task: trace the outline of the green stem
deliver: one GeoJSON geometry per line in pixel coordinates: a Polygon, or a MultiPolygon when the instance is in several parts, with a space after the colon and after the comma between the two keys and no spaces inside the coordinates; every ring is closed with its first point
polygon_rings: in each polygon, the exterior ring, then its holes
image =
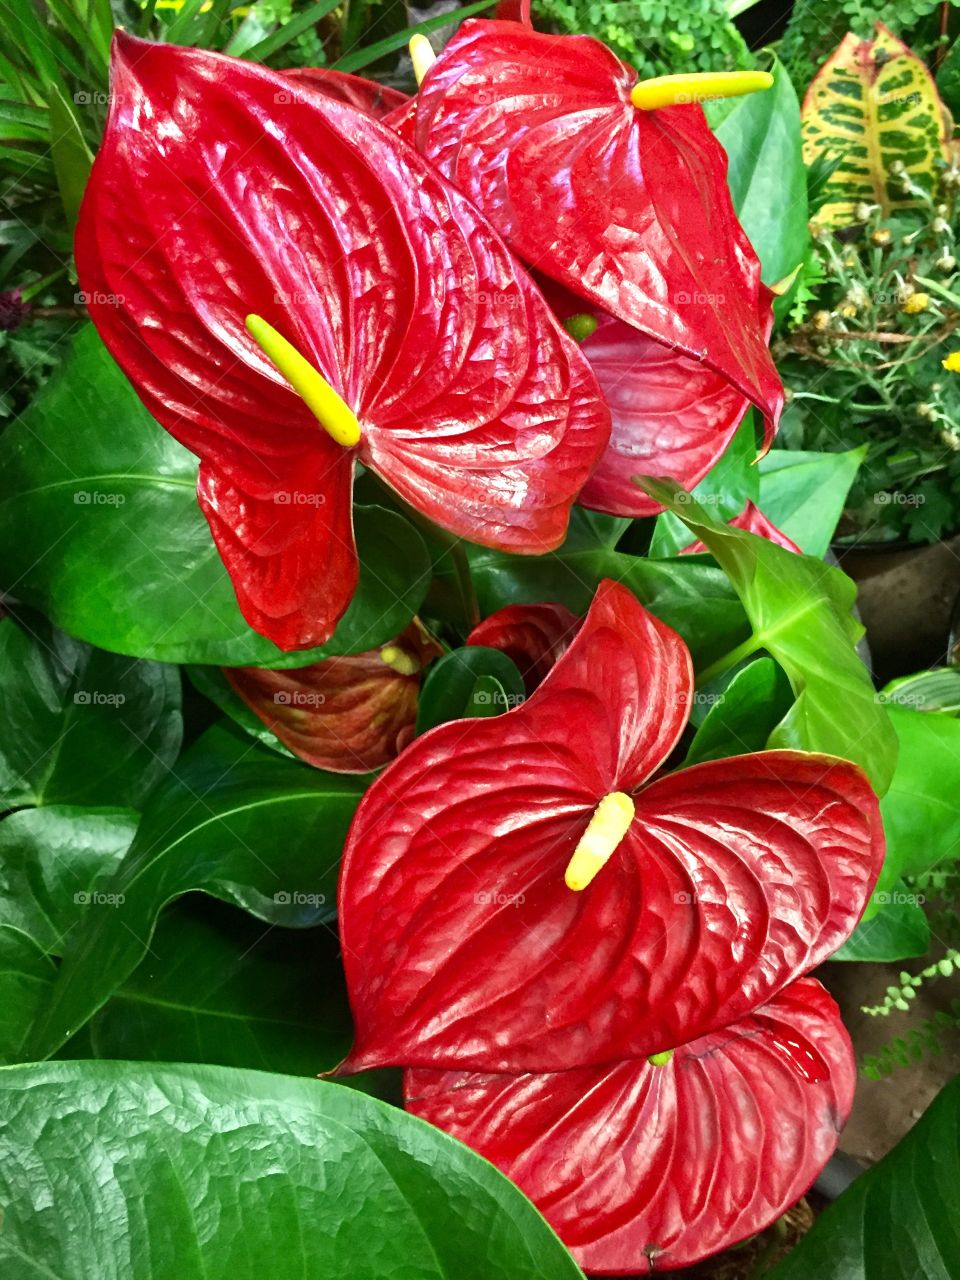
{"type": "Polygon", "coordinates": [[[746,658],[755,653],[760,647],[755,636],[751,635],[748,639],[711,664],[699,674],[698,685],[704,687],[746,658]]]}
{"type": "Polygon", "coordinates": [[[469,629],[471,630],[481,621],[481,614],[468,559],[463,543],[459,541],[452,541],[449,545],[449,553],[455,569],[462,602],[469,629]]]}

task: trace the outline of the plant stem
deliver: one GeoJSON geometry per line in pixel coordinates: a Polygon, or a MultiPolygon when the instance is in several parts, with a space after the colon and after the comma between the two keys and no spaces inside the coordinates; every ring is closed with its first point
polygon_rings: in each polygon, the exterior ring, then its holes
{"type": "Polygon", "coordinates": [[[451,541],[448,549],[456,574],[465,615],[470,631],[481,621],[481,615],[479,605],[467,555],[462,542],[458,541],[451,541]]]}
{"type": "Polygon", "coordinates": [[[751,634],[749,638],[712,663],[699,674],[698,685],[702,687],[707,685],[743,660],[756,652],[760,646],[755,636],[751,634]]]}

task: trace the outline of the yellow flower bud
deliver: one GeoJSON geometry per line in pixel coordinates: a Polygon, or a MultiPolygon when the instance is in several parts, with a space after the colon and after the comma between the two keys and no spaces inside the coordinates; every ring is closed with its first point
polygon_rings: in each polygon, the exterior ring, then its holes
{"type": "Polygon", "coordinates": [[[930,296],[922,292],[913,292],[904,302],[902,306],[902,311],[909,315],[914,315],[922,313],[929,307],[930,301],[930,296]]]}

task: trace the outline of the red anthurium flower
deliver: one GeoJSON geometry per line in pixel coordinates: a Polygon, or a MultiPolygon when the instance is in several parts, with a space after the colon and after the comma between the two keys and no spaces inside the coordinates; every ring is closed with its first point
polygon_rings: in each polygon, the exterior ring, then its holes
{"type": "Polygon", "coordinates": [[[361,77],[326,67],[288,69],[283,73],[286,78],[309,90],[315,90],[321,94],[347,104],[375,118],[382,118],[404,107],[410,100],[409,95],[395,89],[361,77]]]}
{"type": "Polygon", "coordinates": [[[571,505],[607,442],[609,419],[589,367],[496,235],[462,196],[393,132],[365,114],[319,93],[289,104],[290,82],[281,74],[218,55],[118,37],[114,47],[111,113],[80,217],[76,248],[79,276],[99,332],[153,414],[200,459],[199,498],[249,623],[286,650],[319,644],[328,639],[354,591],[357,573],[351,510],[352,475],[358,458],[422,514],[471,541],[524,553],[542,552],[562,541],[571,505]]]}
{"type": "Polygon", "coordinates": [[[421,675],[424,666],[443,651],[416,620],[395,642],[368,653],[328,659],[300,669],[224,668],[224,674],[243,701],[291,752],[317,768],[339,773],[365,773],[383,767],[399,753],[413,737],[421,675]]]}
{"type": "MultiPolygon", "coordinates": [[[[612,413],[612,432],[608,449],[578,499],[583,506],[621,516],[647,516],[663,509],[632,481],[637,475],[670,476],[690,491],[707,473],[724,453],[750,405],[748,398],[714,369],[666,346],[604,311],[588,307],[569,291],[543,279],[544,292],[554,311],[580,344],[594,371],[612,413]]],[[[766,336],[772,327],[771,293],[761,286],[761,319],[766,336]]]]}
{"type": "Polygon", "coordinates": [[[690,657],[680,637],[644,610],[625,587],[605,582],[573,642],[530,699],[502,717],[443,725],[415,741],[368,790],[356,814],[346,846],[340,885],[341,938],[356,1030],[356,1044],[342,1072],[389,1064],[502,1072],[549,1071],[606,1064],[675,1048],[741,1018],[830,954],[852,932],[879,872],[884,848],[877,801],[863,774],[853,764],[823,756],[781,750],[711,762],[655,778],[685,728],[694,690],[690,657]]]}
{"type": "Polygon", "coordinates": [[[679,1049],[661,1066],[640,1059],[546,1075],[489,1075],[416,1069],[405,1073],[406,1107],[465,1142],[500,1168],[536,1203],[587,1272],[610,1274],[661,1272],[692,1264],[768,1226],[808,1189],[834,1150],[852,1103],[855,1080],[854,1054],[834,1001],[815,980],[803,977],[756,1011],[679,1049]]]}
{"type": "MultiPolygon", "coordinates": [[[[748,500],[742,512],[728,521],[729,526],[747,531],[758,535],[792,552],[803,554],[800,547],[767,518],[764,514],[753,502],[748,500]]],[[[705,553],[708,549],[703,542],[698,541],[681,550],[681,554],[705,553]]]]}
{"type": "Polygon", "coordinates": [[[759,263],[735,215],[726,182],[726,154],[708,127],[700,104],[657,106],[672,95],[722,92],[770,83],[759,73],[735,78],[736,84],[696,82],[687,87],[655,81],[637,87],[636,72],[592,37],[544,35],[519,22],[467,20],[452,39],[423,82],[417,102],[416,144],[478,205],[526,262],[594,305],[664,345],[712,369],[762,410],[772,428],[782,407],[783,391],[765,339],[759,263]]]}
{"type": "Polygon", "coordinates": [[[562,604],[554,603],[509,605],[493,613],[472,629],[466,641],[468,645],[484,646],[501,650],[512,659],[522,676],[527,693],[531,695],[572,641],[581,620],[562,604]]]}

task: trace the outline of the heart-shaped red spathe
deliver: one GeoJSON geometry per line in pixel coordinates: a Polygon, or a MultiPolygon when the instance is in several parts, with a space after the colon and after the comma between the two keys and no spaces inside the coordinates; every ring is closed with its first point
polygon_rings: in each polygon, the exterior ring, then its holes
{"type": "Polygon", "coordinates": [[[543,35],[517,22],[467,20],[425,77],[417,102],[416,145],[478,205],[527,264],[664,345],[710,367],[761,409],[773,427],[783,405],[782,385],[769,352],[761,320],[760,264],[736,217],[726,183],[727,158],[696,103],[642,112],[629,102],[637,73],[592,37],[543,35]]]}
{"type": "MultiPolygon", "coordinates": [[[[753,502],[748,500],[741,512],[727,522],[730,527],[737,528],[753,533],[797,554],[802,554],[801,548],[795,543],[766,516],[753,502]]],[[[684,548],[680,554],[690,554],[706,552],[707,548],[703,542],[697,541],[684,548]]]]}
{"type": "Polygon", "coordinates": [[[809,1188],[834,1150],[852,1103],[856,1073],[852,1048],[835,1003],[815,979],[802,978],[738,1022],[678,1049],[666,1065],[656,1067],[641,1059],[547,1075],[506,1076],[418,1069],[404,1073],[406,1108],[455,1136],[496,1164],[533,1200],[587,1272],[603,1274],[656,1273],[690,1265],[759,1231],[778,1218],[809,1188]]]}
{"type": "Polygon", "coordinates": [[[528,695],[533,693],[572,641],[580,625],[580,619],[561,603],[549,603],[508,605],[496,611],[474,627],[467,638],[466,644],[495,648],[507,654],[519,669],[528,695]]]}
{"type": "Polygon", "coordinates": [[[349,833],[340,880],[341,939],[356,1030],[356,1044],[342,1072],[389,1064],[508,1072],[565,1070],[668,1050],[738,1019],[835,951],[855,927],[879,872],[884,850],[877,801],[862,773],[849,762],[784,750],[712,762],[647,781],[666,760],[685,726],[694,689],[689,654],[678,636],[644,610],[625,587],[604,582],[575,640],[526,704],[498,718],[447,724],[416,740],[366,793],[349,833]],[[573,893],[563,881],[567,865],[601,798],[614,791],[633,793],[636,814],[621,844],[585,890],[573,893]]]}
{"type": "Polygon", "coordinates": [[[443,651],[416,620],[394,643],[367,653],[327,659],[304,668],[274,670],[262,668],[224,668],[224,674],[241,699],[290,751],[316,768],[339,773],[366,773],[381,768],[398,755],[414,735],[422,668],[443,651]]]}
{"type": "MultiPolygon", "coordinates": [[[[581,505],[611,514],[636,517],[656,514],[664,509],[634,483],[636,476],[671,477],[691,491],[724,454],[751,402],[720,374],[708,366],[675,351],[603,311],[588,306],[568,290],[543,279],[544,293],[557,316],[565,323],[582,316],[597,327],[579,343],[597,378],[611,411],[612,431],[608,448],[580,496],[581,505]]],[[[761,301],[763,330],[768,336],[772,324],[771,293],[763,288],[761,301]]]]}
{"type": "Polygon", "coordinates": [[[320,93],[292,94],[288,78],[238,59],[117,36],[114,47],[111,114],[81,212],[76,247],[79,274],[97,329],[160,424],[201,458],[199,498],[248,622],[287,650],[319,644],[328,639],[353,594],[357,573],[351,510],[352,473],[357,457],[423,514],[471,541],[525,553],[543,552],[562,541],[571,505],[606,444],[610,419],[588,365],[506,248],[474,208],[421,157],[380,122],[320,93]],[[356,450],[336,445],[247,332],[244,321],[250,312],[261,316],[299,350],[357,414],[363,435],[356,450]]]}

